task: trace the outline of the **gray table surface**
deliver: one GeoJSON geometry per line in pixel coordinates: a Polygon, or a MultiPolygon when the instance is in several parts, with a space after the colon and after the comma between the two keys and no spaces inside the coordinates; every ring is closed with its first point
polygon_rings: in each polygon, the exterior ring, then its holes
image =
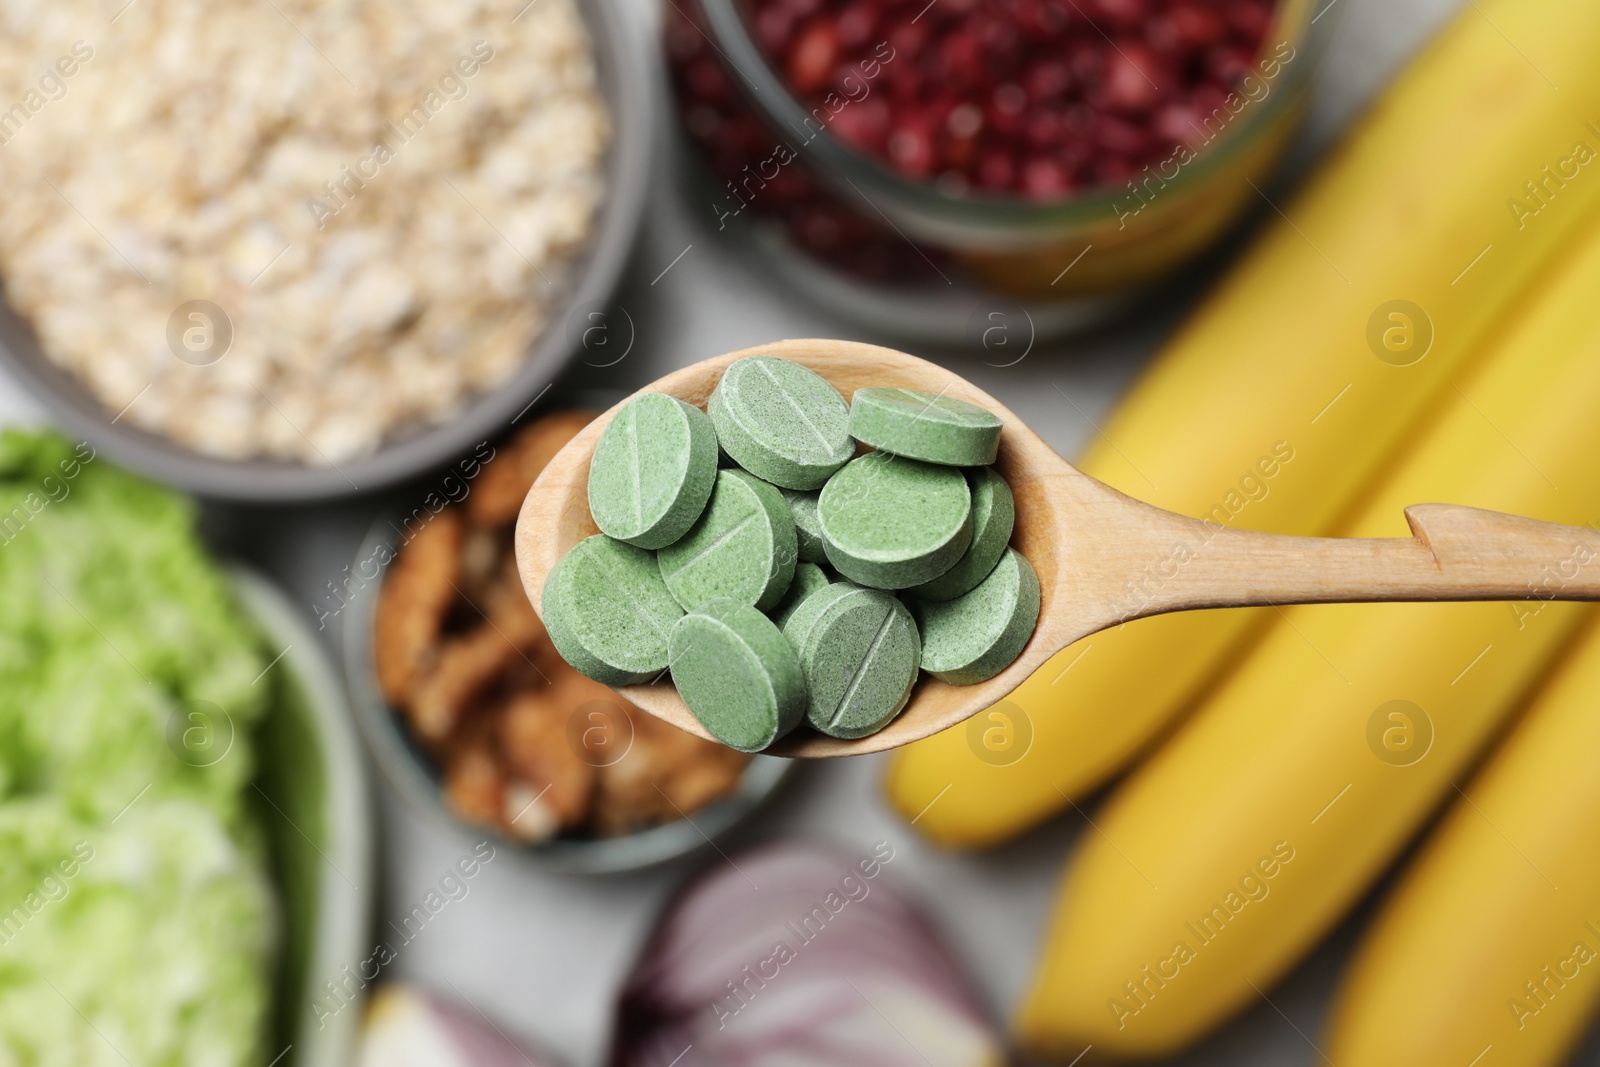
{"type": "MultiPolygon", "coordinates": [[[[595,879],[546,875],[508,861],[494,863],[386,969],[386,977],[415,980],[462,999],[578,1067],[601,1063],[607,1047],[613,995],[667,893],[701,862],[723,862],[713,853],[699,860],[637,875],[595,879]]],[[[737,835],[748,841],[795,834],[833,840],[854,851],[886,839],[898,850],[892,874],[929,905],[993,1009],[1004,1014],[1024,990],[1063,858],[1085,824],[1079,816],[1062,817],[1008,845],[976,856],[944,853],[925,844],[887,809],[880,796],[880,757],[803,766],[776,804],[737,835]]],[[[605,369],[578,368],[575,382],[628,391],[680,366],[714,354],[784,337],[825,336],[878,340],[787,293],[668,179],[671,139],[662,132],[662,179],[653,184],[645,231],[617,301],[637,327],[637,342],[625,360],[605,369]]],[[[950,364],[1007,404],[1062,453],[1071,456],[1219,268],[1220,255],[1121,324],[1063,343],[1037,347],[1021,363],[1001,369],[956,352],[950,364]]],[[[1323,15],[1334,22],[1311,113],[1279,186],[1287,189],[1458,0],[1332,0],[1323,15]]],[[[222,550],[244,557],[280,580],[313,619],[326,582],[337,578],[384,501],[369,499],[320,507],[269,511],[208,506],[207,533],[222,550]]],[[[1315,1037],[1332,983],[1359,921],[1359,914],[1263,1003],[1176,1063],[1251,1066],[1320,1063],[1305,1034],[1315,1037]]],[[[379,782],[382,881],[376,887],[382,921],[405,914],[472,843],[417,817],[379,782]]],[[[0,374],[0,423],[39,423],[47,417],[19,385],[0,374]]],[[[659,0],[603,0],[627,5],[641,34],[656,32],[659,0]]]]}

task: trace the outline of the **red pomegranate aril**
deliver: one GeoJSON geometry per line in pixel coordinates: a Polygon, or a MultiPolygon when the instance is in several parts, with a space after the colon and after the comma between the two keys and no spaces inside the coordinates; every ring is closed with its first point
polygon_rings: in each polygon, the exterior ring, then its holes
{"type": "Polygon", "coordinates": [[[1110,116],[1099,116],[1095,131],[1095,142],[1112,155],[1123,157],[1136,157],[1148,148],[1148,136],[1141,126],[1110,116]]]}
{"type": "Polygon", "coordinates": [[[1069,171],[1056,160],[1045,158],[1036,158],[1024,163],[1022,170],[1022,191],[1031,199],[1042,201],[1060,199],[1072,189],[1072,177],[1069,171]]]}
{"type": "Polygon", "coordinates": [[[1151,129],[1160,140],[1172,145],[1201,143],[1206,139],[1206,133],[1200,119],[1200,113],[1191,104],[1169,103],[1158,110],[1153,117],[1151,129]]]}
{"type": "Polygon", "coordinates": [[[1229,87],[1237,86],[1244,76],[1251,72],[1254,57],[1252,53],[1239,49],[1222,46],[1217,46],[1206,51],[1204,61],[1206,70],[1209,76],[1222,85],[1229,87]]]}
{"type": "Polygon", "coordinates": [[[926,177],[933,172],[935,164],[933,140],[927,130],[907,125],[896,129],[888,136],[887,147],[890,158],[903,172],[915,177],[926,177]]]}
{"type": "Polygon", "coordinates": [[[982,42],[975,33],[959,30],[942,40],[938,52],[938,72],[955,84],[969,86],[981,84],[985,79],[986,72],[984,62],[982,42]]]}
{"type": "Polygon", "coordinates": [[[791,43],[795,23],[794,16],[787,8],[780,6],[769,6],[761,9],[756,15],[754,21],[755,38],[765,53],[773,55],[786,53],[791,43]]]}
{"type": "Polygon", "coordinates": [[[887,33],[887,41],[895,53],[895,61],[905,66],[913,66],[926,47],[930,38],[930,28],[926,21],[913,22],[907,20],[895,24],[887,33]]]}
{"type": "Polygon", "coordinates": [[[1258,41],[1265,35],[1271,20],[1270,13],[1266,5],[1248,0],[1237,0],[1226,7],[1226,19],[1235,32],[1252,41],[1258,41]]]}
{"type": "Polygon", "coordinates": [[[959,139],[972,139],[983,128],[984,118],[982,110],[971,103],[962,103],[952,108],[945,122],[945,127],[950,136],[959,139]]]}
{"type": "Polygon", "coordinates": [[[836,26],[840,46],[847,50],[854,50],[875,42],[878,26],[877,12],[870,5],[862,3],[846,8],[837,18],[836,26]]]}
{"type": "MultiPolygon", "coordinates": [[[[1118,188],[1168,156],[1179,143],[1203,147],[1233,120],[1225,105],[1256,60],[1277,0],[936,0],[736,0],[745,7],[753,38],[805,110],[830,116],[825,129],[840,142],[952,197],[979,194],[1050,201],[1091,186],[1118,188]]],[[[686,128],[735,187],[762,167],[784,135],[768,128],[744,99],[732,74],[696,28],[697,0],[678,0],[668,18],[666,42],[686,128]]],[[[858,274],[919,269],[877,221],[826,193],[805,158],[782,168],[751,200],[753,207],[784,219],[799,243],[858,274]]]]}
{"type": "Polygon", "coordinates": [[[1029,68],[1025,76],[1024,87],[1029,98],[1038,101],[1054,101],[1064,96],[1072,84],[1071,71],[1065,63],[1053,60],[1036,63],[1029,68]]]}
{"type": "Polygon", "coordinates": [[[884,149],[891,122],[890,108],[886,100],[876,96],[869,96],[844,107],[833,119],[827,128],[836,136],[858,150],[869,153],[878,153],[884,149]]]}
{"type": "Polygon", "coordinates": [[[978,185],[986,191],[995,192],[1009,190],[1016,180],[1016,165],[1008,154],[996,150],[984,154],[978,164],[978,185]]]}
{"type": "Polygon", "coordinates": [[[806,19],[818,13],[823,8],[823,0],[776,0],[776,5],[785,9],[796,19],[806,19]]]}
{"type": "Polygon", "coordinates": [[[1107,59],[1107,67],[1099,96],[1107,107],[1122,112],[1140,112],[1148,109],[1160,101],[1164,94],[1160,82],[1167,80],[1168,75],[1152,51],[1145,45],[1131,41],[1119,41],[1107,59]]]}
{"type": "Polygon", "coordinates": [[[1200,50],[1210,46],[1220,40],[1227,30],[1224,20],[1214,8],[1196,3],[1178,3],[1168,11],[1167,18],[1177,32],[1184,47],[1190,50],[1200,50]]]}
{"type": "Polygon", "coordinates": [[[1036,150],[1049,149],[1059,143],[1067,130],[1061,114],[1055,109],[1043,108],[1035,110],[1028,115],[1025,130],[1026,142],[1036,150]]]}
{"type": "Polygon", "coordinates": [[[829,87],[840,52],[838,35],[832,22],[826,19],[815,19],[801,30],[790,49],[786,71],[789,85],[803,95],[829,87]]]}
{"type": "Polygon", "coordinates": [[[1097,84],[1101,80],[1106,62],[1104,42],[1098,42],[1085,39],[1073,43],[1069,48],[1067,55],[1067,62],[1072,79],[1079,85],[1090,86],[1097,84]]]}
{"type": "Polygon", "coordinates": [[[1090,14],[1102,21],[1110,28],[1121,29],[1133,29],[1142,23],[1146,16],[1147,6],[1144,0],[1094,0],[1086,7],[1090,14]]]}

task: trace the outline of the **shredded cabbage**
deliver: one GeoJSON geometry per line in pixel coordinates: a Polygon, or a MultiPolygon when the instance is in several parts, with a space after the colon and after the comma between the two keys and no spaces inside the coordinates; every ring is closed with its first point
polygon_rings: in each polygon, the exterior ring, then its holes
{"type": "Polygon", "coordinates": [[[56,434],[0,433],[0,791],[0,1067],[56,1064],[221,1067],[262,1063],[275,914],[248,795],[253,774],[252,727],[266,711],[270,687],[253,684],[268,659],[196,534],[194,509],[186,499],[114,468],[86,445],[75,446],[56,434]]]}

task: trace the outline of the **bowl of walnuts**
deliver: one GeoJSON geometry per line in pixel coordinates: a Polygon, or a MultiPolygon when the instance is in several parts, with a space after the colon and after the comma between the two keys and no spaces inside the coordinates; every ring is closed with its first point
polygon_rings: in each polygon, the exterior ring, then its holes
{"type": "Polygon", "coordinates": [[[739,753],[680,731],[633,706],[562,662],[523,591],[512,552],[512,531],[523,497],[547,461],[598,412],[576,409],[548,413],[498,446],[485,445],[453,466],[412,511],[379,519],[344,582],[351,595],[321,610],[343,615],[347,675],[359,724],[383,774],[413,808],[454,825],[497,834],[543,868],[580,873],[599,873],[648,867],[696,851],[752,813],[775,790],[792,765],[788,760],[739,753]]]}

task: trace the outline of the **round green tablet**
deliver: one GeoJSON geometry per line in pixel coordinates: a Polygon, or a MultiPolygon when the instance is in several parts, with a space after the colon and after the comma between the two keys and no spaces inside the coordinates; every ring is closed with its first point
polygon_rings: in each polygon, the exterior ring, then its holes
{"type": "Polygon", "coordinates": [[[541,615],[557,652],[573,667],[594,680],[611,686],[649,682],[668,667],[668,633],[684,611],[666,588],[651,553],[603,535],[594,535],[578,543],[557,562],[547,577],[541,598],[541,615]]]}
{"type": "Polygon", "coordinates": [[[791,583],[796,561],[796,537],[788,506],[777,489],[742,470],[718,470],[711,499],[699,521],[681,538],[658,553],[660,573],[672,595],[685,610],[694,610],[710,599],[727,596],[765,611],[777,603],[791,583]]]}
{"type": "Polygon", "coordinates": [[[1007,483],[990,468],[970,468],[964,471],[972,495],[973,535],[971,546],[953,568],[929,582],[909,590],[924,600],[937,601],[954,599],[975,587],[989,574],[1004,553],[1013,531],[1015,514],[1014,497],[1007,483]]]}
{"type": "Polygon", "coordinates": [[[808,562],[798,562],[796,566],[794,576],[788,589],[781,600],[770,612],[770,616],[781,629],[791,614],[808,595],[830,584],[829,576],[818,565],[808,562]]]}
{"type": "Polygon", "coordinates": [[[761,750],[797,726],[806,711],[805,682],[796,653],[772,621],[751,606],[727,597],[711,600],[679,619],[669,635],[672,677],[685,704],[712,736],[731,748],[749,752],[761,750]]]}
{"type": "Polygon", "coordinates": [[[876,452],[858,457],[828,481],[819,498],[819,516],[829,561],[839,573],[863,585],[886,589],[908,588],[928,582],[954,567],[970,545],[973,532],[970,489],[960,470],[876,452]]]}
{"type": "Polygon", "coordinates": [[[802,490],[817,489],[855,454],[855,444],[848,433],[849,411],[839,392],[823,378],[797,363],[775,357],[752,356],[736,361],[725,370],[707,405],[722,448],[744,469],[775,485],[802,490]]]}
{"type": "Polygon", "coordinates": [[[799,654],[803,647],[810,630],[826,607],[850,591],[864,588],[849,581],[840,581],[831,583],[807,594],[788,612],[782,625],[782,632],[799,654]]]}
{"type": "Polygon", "coordinates": [[[589,468],[588,503],[596,525],[607,535],[644,549],[659,549],[681,538],[701,515],[711,494],[717,467],[717,435],[709,417],[700,409],[664,394],[652,393],[633,398],[615,415],[598,440],[589,468]]]}
{"type": "Polygon", "coordinates": [[[796,527],[798,559],[808,562],[819,563],[826,561],[826,556],[818,513],[819,492],[785,489],[779,489],[789,506],[796,527]]]}
{"type": "Polygon", "coordinates": [[[954,600],[925,603],[920,608],[922,647],[921,666],[942,681],[958,685],[974,684],[992,678],[1017,658],[1034,630],[1040,607],[1040,586],[1032,566],[1015,550],[1007,549],[999,563],[977,587],[954,600]]]}
{"type": "Polygon", "coordinates": [[[986,409],[955,398],[922,391],[888,387],[870,387],[855,391],[850,404],[849,433],[858,440],[882,451],[929,462],[957,466],[983,466],[995,461],[1002,425],[1000,418],[986,409]]]}
{"type": "Polygon", "coordinates": [[[807,689],[807,720],[818,731],[839,738],[860,738],[880,730],[905,706],[919,671],[921,648],[917,626],[905,606],[892,594],[878,590],[859,588],[848,591],[825,606],[809,628],[799,652],[807,689]]]}

